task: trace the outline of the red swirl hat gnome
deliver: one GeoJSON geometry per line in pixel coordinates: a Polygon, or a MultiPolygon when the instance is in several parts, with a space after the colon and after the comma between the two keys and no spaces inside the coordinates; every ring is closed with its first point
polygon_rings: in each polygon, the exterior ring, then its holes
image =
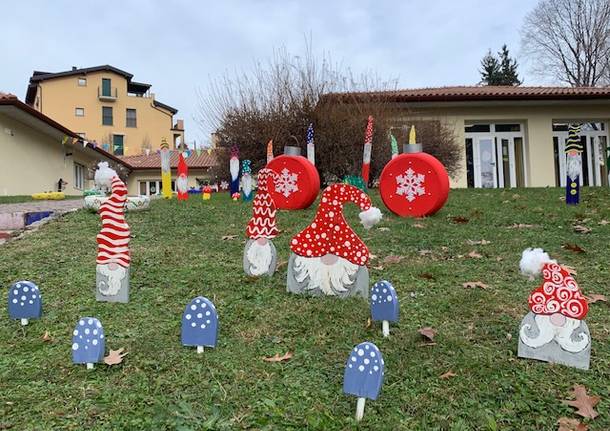
{"type": "Polygon", "coordinates": [[[588,311],[587,301],[568,268],[560,265],[541,249],[525,249],[520,264],[522,274],[533,276],[542,273],[543,283],[529,295],[528,302],[530,310],[521,323],[518,353],[520,357],[536,359],[549,362],[558,363],[583,369],[589,369],[591,342],[590,333],[584,320],[588,311]]]}
{"type": "Polygon", "coordinates": [[[309,293],[313,295],[334,295],[342,297],[358,295],[368,298],[368,270],[366,266],[369,259],[369,252],[367,247],[347,223],[343,215],[343,203],[351,202],[359,206],[362,211],[360,215],[361,222],[367,230],[381,220],[382,215],[379,209],[372,206],[369,196],[356,187],[346,184],[333,184],[324,190],[318,210],[312,223],[292,239],[291,244],[292,253],[288,265],[288,276],[287,283],[288,291],[295,293],[309,293]]]}
{"type": "Polygon", "coordinates": [[[276,249],[271,240],[279,234],[276,224],[276,208],[269,190],[270,185],[273,183],[275,172],[269,169],[265,168],[258,172],[258,191],[253,202],[253,214],[246,228],[246,234],[249,239],[246,244],[244,251],[243,261],[243,265],[245,273],[250,276],[273,275],[277,265],[277,254],[276,249]]]}
{"type": "Polygon", "coordinates": [[[102,221],[102,228],[96,239],[98,244],[98,249],[96,275],[96,297],[97,301],[120,302],[128,302],[129,294],[129,277],[130,255],[129,249],[130,231],[129,227],[125,220],[124,213],[125,204],[127,200],[127,188],[114,170],[109,167],[107,162],[100,162],[94,177],[98,189],[110,188],[111,194],[100,207],[99,211],[102,221]]]}

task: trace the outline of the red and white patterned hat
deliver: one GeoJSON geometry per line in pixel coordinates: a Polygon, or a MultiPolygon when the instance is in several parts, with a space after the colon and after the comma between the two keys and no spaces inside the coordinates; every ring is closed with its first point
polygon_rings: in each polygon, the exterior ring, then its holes
{"type": "Polygon", "coordinates": [[[356,187],[346,184],[334,184],[327,187],[323,192],[318,210],[312,224],[293,237],[291,244],[291,250],[298,255],[305,257],[320,257],[328,254],[332,254],[344,258],[357,265],[362,266],[368,262],[369,256],[368,248],[348,225],[342,213],[344,203],[351,202],[359,206],[362,211],[367,211],[372,208],[371,201],[368,195],[356,187]]]}
{"type": "Polygon", "coordinates": [[[275,172],[266,168],[264,168],[259,171],[257,179],[258,181],[258,190],[253,202],[253,214],[247,226],[246,233],[247,237],[251,239],[265,238],[270,239],[275,238],[279,233],[276,224],[276,208],[273,199],[268,191],[269,185],[273,180],[275,172]]]}
{"type": "Polygon", "coordinates": [[[588,306],[586,298],[582,294],[575,280],[567,270],[556,263],[545,263],[542,268],[543,280],[543,284],[531,293],[528,299],[529,306],[533,313],[547,315],[559,313],[567,317],[578,319],[583,319],[586,315],[588,311],[588,306]]]}

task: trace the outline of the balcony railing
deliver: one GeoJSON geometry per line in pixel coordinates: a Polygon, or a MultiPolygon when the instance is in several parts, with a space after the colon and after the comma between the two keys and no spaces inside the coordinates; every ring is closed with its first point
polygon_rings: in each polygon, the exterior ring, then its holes
{"type": "Polygon", "coordinates": [[[108,101],[114,101],[117,99],[118,95],[117,88],[115,87],[111,87],[110,89],[106,89],[99,87],[98,88],[98,98],[99,100],[108,101]]]}

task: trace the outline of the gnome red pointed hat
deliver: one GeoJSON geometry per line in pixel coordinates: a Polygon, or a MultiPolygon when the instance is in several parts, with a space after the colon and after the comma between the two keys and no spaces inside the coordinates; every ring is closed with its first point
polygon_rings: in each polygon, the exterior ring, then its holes
{"type": "Polygon", "coordinates": [[[262,168],[258,174],[258,190],[253,202],[253,214],[247,226],[246,233],[247,237],[251,239],[265,238],[270,239],[275,238],[279,233],[276,224],[276,208],[273,200],[268,190],[269,186],[269,182],[273,180],[275,172],[266,168],[262,168]]]}
{"type": "Polygon", "coordinates": [[[342,213],[344,203],[351,202],[359,206],[362,211],[359,216],[365,228],[369,228],[381,219],[381,212],[372,206],[369,196],[356,187],[346,184],[333,184],[324,190],[318,210],[312,223],[305,229],[297,234],[291,241],[291,250],[298,255],[306,257],[321,257],[329,253],[346,259],[352,263],[361,266],[368,262],[369,254],[368,248],[348,225],[342,213]]]}
{"type": "Polygon", "coordinates": [[[567,317],[581,320],[585,317],[588,311],[588,306],[586,298],[582,295],[581,291],[575,280],[568,270],[556,263],[545,263],[542,268],[543,280],[543,284],[529,295],[528,301],[531,311],[536,314],[549,315],[559,313],[567,317]]]}

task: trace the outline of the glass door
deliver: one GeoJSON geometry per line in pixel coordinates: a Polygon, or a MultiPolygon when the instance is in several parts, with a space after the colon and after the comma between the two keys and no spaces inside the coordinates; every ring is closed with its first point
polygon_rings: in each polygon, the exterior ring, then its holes
{"type": "Polygon", "coordinates": [[[498,185],[496,162],[496,151],[494,138],[487,136],[481,136],[476,138],[475,143],[475,187],[488,188],[496,188],[498,185]]]}

